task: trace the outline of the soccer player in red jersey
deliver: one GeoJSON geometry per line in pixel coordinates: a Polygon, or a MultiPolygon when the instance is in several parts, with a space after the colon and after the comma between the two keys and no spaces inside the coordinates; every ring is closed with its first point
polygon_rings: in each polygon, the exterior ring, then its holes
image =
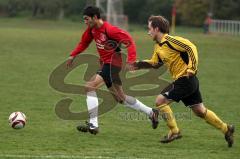
{"type": "Polygon", "coordinates": [[[86,100],[89,114],[89,122],[86,123],[86,125],[81,125],[77,127],[78,130],[84,132],[89,132],[96,135],[99,131],[98,126],[98,100],[96,90],[100,87],[105,83],[107,87],[114,97],[116,101],[129,107],[136,110],[142,111],[148,115],[152,122],[152,126],[154,129],[157,128],[158,122],[158,110],[148,107],[133,97],[129,96],[125,94],[122,88],[122,83],[119,74],[121,70],[122,64],[121,53],[121,49],[117,47],[113,49],[109,49],[107,46],[108,42],[123,43],[127,45],[128,58],[127,59],[127,68],[131,71],[136,60],[136,46],[131,36],[125,31],[102,20],[100,14],[100,9],[94,6],[90,6],[85,8],[83,13],[84,23],[88,26],[82,36],[81,40],[77,46],[72,52],[67,62],[67,66],[71,67],[75,57],[86,49],[93,40],[95,41],[97,49],[100,59],[100,70],[86,83],[85,87],[87,98],[86,100]]]}

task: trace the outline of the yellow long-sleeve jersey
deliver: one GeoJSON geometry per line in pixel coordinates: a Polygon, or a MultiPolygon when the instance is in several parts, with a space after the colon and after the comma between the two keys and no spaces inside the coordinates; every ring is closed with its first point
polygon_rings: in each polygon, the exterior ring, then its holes
{"type": "Polygon", "coordinates": [[[146,62],[152,65],[156,65],[159,63],[163,62],[168,68],[174,80],[178,79],[180,77],[187,76],[187,72],[194,74],[196,74],[197,70],[198,62],[198,53],[195,45],[188,40],[181,37],[173,36],[171,36],[167,34],[165,34],[162,39],[160,43],[156,43],[154,47],[154,51],[151,59],[149,60],[143,60],[146,62]]]}

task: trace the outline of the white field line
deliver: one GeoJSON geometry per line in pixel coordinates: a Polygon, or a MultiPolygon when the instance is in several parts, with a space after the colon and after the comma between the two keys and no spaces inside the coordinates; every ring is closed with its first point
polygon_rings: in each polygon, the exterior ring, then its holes
{"type": "Polygon", "coordinates": [[[115,157],[99,156],[87,156],[81,155],[83,156],[77,155],[79,156],[75,155],[24,155],[8,154],[0,154],[0,158],[2,159],[3,158],[20,158],[27,159],[31,158],[36,159],[36,158],[49,159],[55,159],[53,158],[60,159],[114,159],[112,158],[121,159],[147,159],[145,158],[126,157],[115,157]]]}

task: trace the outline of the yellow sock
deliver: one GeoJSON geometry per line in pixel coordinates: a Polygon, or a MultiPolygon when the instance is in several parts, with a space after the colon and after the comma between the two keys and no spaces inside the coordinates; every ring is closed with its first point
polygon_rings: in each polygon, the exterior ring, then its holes
{"type": "Polygon", "coordinates": [[[160,114],[162,114],[163,119],[167,122],[167,126],[168,126],[172,133],[178,133],[179,131],[179,127],[178,129],[177,124],[175,118],[171,109],[169,105],[163,104],[165,105],[162,105],[158,106],[158,108],[160,112],[160,114]]]}
{"type": "Polygon", "coordinates": [[[224,134],[226,133],[228,128],[227,129],[227,124],[222,121],[215,113],[208,109],[207,108],[206,114],[204,118],[206,121],[208,123],[216,128],[221,130],[224,134]]]}

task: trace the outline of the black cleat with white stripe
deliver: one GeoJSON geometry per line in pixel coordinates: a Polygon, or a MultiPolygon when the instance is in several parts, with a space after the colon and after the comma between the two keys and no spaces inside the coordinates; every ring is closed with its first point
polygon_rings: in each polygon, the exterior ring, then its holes
{"type": "Polygon", "coordinates": [[[77,126],[77,130],[81,132],[88,132],[95,135],[98,133],[99,133],[99,128],[93,125],[93,124],[86,121],[87,122],[83,125],[81,125],[77,126]]]}

